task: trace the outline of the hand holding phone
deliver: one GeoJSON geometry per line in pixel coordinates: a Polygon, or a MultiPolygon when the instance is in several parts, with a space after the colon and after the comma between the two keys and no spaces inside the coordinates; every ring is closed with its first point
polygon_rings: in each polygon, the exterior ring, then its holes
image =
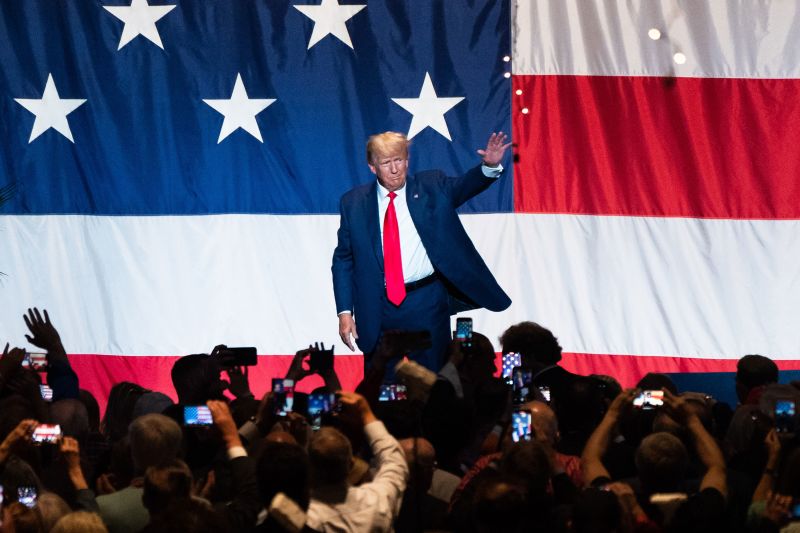
{"type": "Polygon", "coordinates": [[[379,401],[400,401],[407,400],[407,389],[405,385],[399,384],[385,384],[380,386],[379,397],[379,401]]]}
{"type": "Polygon", "coordinates": [[[47,372],[47,352],[27,352],[27,358],[30,369],[31,369],[37,372],[47,372]]]}
{"type": "Polygon", "coordinates": [[[323,343],[315,343],[315,348],[309,352],[309,368],[311,372],[317,373],[329,371],[334,367],[334,348],[332,345],[330,349],[326,350],[323,343]]]}
{"type": "Polygon", "coordinates": [[[456,321],[456,339],[460,340],[465,348],[471,348],[472,344],[473,322],[471,318],[458,318],[456,321]]]}
{"type": "Polygon", "coordinates": [[[51,402],[53,398],[53,389],[45,384],[40,384],[40,392],[43,400],[47,402],[51,402]]]}
{"type": "Polygon", "coordinates": [[[294,389],[295,383],[293,379],[272,378],[272,398],[274,414],[278,416],[286,416],[286,414],[293,411],[294,397],[294,389]]]}
{"type": "Polygon", "coordinates": [[[24,505],[29,508],[33,508],[37,504],[38,494],[35,486],[20,486],[17,491],[18,493],[18,502],[24,505]]]}
{"type": "Polygon", "coordinates": [[[312,430],[316,431],[321,428],[323,415],[334,412],[337,406],[336,397],[335,393],[311,393],[308,398],[308,406],[307,408],[312,430]]]}
{"type": "Polygon", "coordinates": [[[521,354],[514,352],[502,354],[502,367],[501,376],[508,385],[512,385],[512,373],[515,367],[521,367],[521,354]]]}
{"type": "Polygon", "coordinates": [[[655,409],[664,405],[664,392],[661,390],[643,390],[636,395],[633,400],[633,406],[645,410],[655,409]]]}
{"type": "Polygon", "coordinates": [[[219,349],[214,352],[219,358],[221,368],[228,368],[246,366],[257,366],[257,349],[254,347],[227,347],[220,345],[219,349]]]}
{"type": "Polygon", "coordinates": [[[791,435],[795,433],[795,420],[796,408],[794,400],[776,400],[774,410],[774,415],[776,432],[780,435],[791,435]]]}
{"type": "Polygon", "coordinates": [[[531,429],[532,416],[531,412],[526,410],[517,410],[512,413],[512,421],[511,430],[512,440],[515,442],[530,440],[532,435],[532,427],[531,429]]]}
{"type": "Polygon", "coordinates": [[[202,426],[209,426],[213,425],[213,418],[209,408],[205,405],[197,405],[193,406],[184,406],[184,425],[189,427],[202,426]]]}
{"type": "Polygon", "coordinates": [[[515,367],[512,371],[512,402],[515,406],[526,402],[529,398],[531,390],[532,378],[532,371],[521,367],[515,367]]]}

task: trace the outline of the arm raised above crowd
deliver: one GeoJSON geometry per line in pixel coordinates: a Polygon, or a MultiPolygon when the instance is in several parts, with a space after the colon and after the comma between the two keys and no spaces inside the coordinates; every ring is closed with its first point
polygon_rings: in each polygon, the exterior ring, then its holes
{"type": "Polygon", "coordinates": [[[79,395],[79,380],[68,359],[58,331],[52,323],[46,308],[41,314],[38,308],[28,308],[27,314],[22,316],[31,335],[26,335],[26,339],[32,344],[47,351],[48,371],[48,383],[53,390],[53,401],[69,398],[77,399],[79,395]]]}
{"type": "Polygon", "coordinates": [[[699,458],[706,468],[706,472],[701,481],[700,489],[713,488],[717,490],[725,497],[727,496],[726,467],[722,452],[712,436],[707,431],[698,417],[689,407],[686,401],[679,396],[674,395],[668,390],[664,390],[664,405],[670,416],[688,429],[694,440],[695,448],[699,458]]]}
{"type": "Polygon", "coordinates": [[[602,462],[602,458],[606,451],[613,432],[623,411],[629,406],[636,392],[635,389],[627,389],[619,394],[612,402],[603,418],[586,443],[581,457],[583,477],[587,485],[591,485],[594,480],[600,477],[610,477],[610,474],[602,462]]]}

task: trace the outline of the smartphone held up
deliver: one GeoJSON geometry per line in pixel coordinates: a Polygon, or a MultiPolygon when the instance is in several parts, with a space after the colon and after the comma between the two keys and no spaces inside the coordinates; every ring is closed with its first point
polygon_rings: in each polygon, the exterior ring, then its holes
{"type": "Polygon", "coordinates": [[[642,390],[633,398],[633,406],[640,409],[647,410],[658,408],[664,406],[664,394],[663,390],[642,390]]]}
{"type": "Polygon", "coordinates": [[[31,436],[32,442],[37,445],[50,444],[55,444],[62,438],[62,431],[60,425],[46,424],[38,424],[35,428],[31,436]]]}
{"type": "Polygon", "coordinates": [[[465,348],[471,348],[472,344],[473,324],[472,318],[463,317],[461,318],[457,318],[456,323],[455,339],[459,340],[465,348]]]}

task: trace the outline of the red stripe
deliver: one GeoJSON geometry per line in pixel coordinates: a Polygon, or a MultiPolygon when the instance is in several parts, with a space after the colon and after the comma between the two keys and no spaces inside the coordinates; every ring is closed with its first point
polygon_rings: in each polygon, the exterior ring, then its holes
{"type": "Polygon", "coordinates": [[[515,211],[520,212],[748,219],[800,219],[800,127],[800,79],[754,79],[520,75],[513,78],[513,125],[518,161],[515,165],[515,211]]]}
{"type": "MultiPolygon", "coordinates": [[[[171,368],[178,356],[119,356],[84,354],[72,354],[70,360],[79,377],[81,387],[93,393],[104,411],[107,397],[113,384],[124,381],[132,381],[148,389],[162,392],[176,399],[170,376],[171,368]]],[[[648,372],[670,373],[679,372],[735,372],[737,360],[733,359],[709,359],[655,356],[640,356],[574,353],[564,353],[561,365],[572,372],[583,375],[604,374],[613,376],[625,387],[633,386],[648,372]]],[[[249,379],[253,393],[259,397],[269,390],[272,377],[284,377],[293,357],[292,355],[259,356],[259,364],[249,369],[249,379]]],[[[347,390],[354,390],[363,377],[363,361],[361,355],[336,355],[335,367],[343,388],[347,390]]],[[[317,375],[302,381],[297,389],[303,392],[309,392],[323,383],[317,375]]],[[[796,360],[775,361],[781,370],[800,370],[800,361],[796,360]]],[[[500,369],[500,354],[497,354],[496,368],[500,369]]]]}
{"type": "MultiPolygon", "coordinates": [[[[175,400],[177,399],[171,380],[171,368],[179,356],[119,356],[92,354],[72,354],[68,357],[79,378],[81,388],[91,391],[100,404],[103,413],[110,390],[115,383],[127,381],[136,383],[148,389],[165,393],[175,400]]],[[[279,356],[259,356],[259,364],[249,368],[249,382],[253,393],[259,398],[271,388],[271,378],[284,378],[294,355],[281,355],[279,356]]],[[[343,388],[347,390],[354,390],[363,377],[363,359],[361,355],[337,355],[334,359],[335,368],[343,388]]],[[[309,392],[323,384],[321,378],[315,375],[304,379],[296,389],[302,392],[309,392]]]]}
{"type": "MultiPolygon", "coordinates": [[[[571,372],[581,375],[601,374],[612,376],[624,387],[633,387],[646,373],[693,373],[716,372],[736,372],[737,359],[713,359],[660,356],[643,356],[577,353],[563,353],[562,360],[559,364],[571,372]]],[[[780,370],[800,370],[800,360],[775,360],[776,364],[780,370]]],[[[501,367],[500,353],[496,360],[497,369],[501,367]]]]}
{"type": "MultiPolygon", "coordinates": [[[[613,376],[625,387],[633,386],[648,372],[663,373],[736,372],[737,359],[711,359],[659,356],[639,356],[577,353],[564,353],[561,365],[572,372],[583,375],[596,374],[603,374],[613,376]]],[[[800,360],[775,360],[776,364],[780,370],[800,370],[800,360]]]]}

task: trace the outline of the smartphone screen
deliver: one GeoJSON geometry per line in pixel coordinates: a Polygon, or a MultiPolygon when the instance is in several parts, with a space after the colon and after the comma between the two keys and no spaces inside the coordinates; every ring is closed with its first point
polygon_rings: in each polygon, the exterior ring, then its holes
{"type": "Polygon", "coordinates": [[[213,424],[213,418],[209,408],[204,405],[197,405],[195,406],[184,406],[184,425],[189,426],[209,426],[213,424]]]}
{"type": "Polygon", "coordinates": [[[515,367],[521,366],[521,354],[514,352],[508,353],[502,355],[502,377],[508,385],[512,385],[512,373],[515,367]]]}
{"type": "Polygon", "coordinates": [[[47,402],[51,402],[53,398],[53,392],[52,388],[45,384],[41,384],[43,385],[40,385],[40,392],[43,399],[47,402]]]}
{"type": "Polygon", "coordinates": [[[386,385],[380,385],[379,401],[399,401],[407,399],[407,389],[405,385],[397,384],[390,384],[386,385]]]}
{"type": "Polygon", "coordinates": [[[473,323],[471,318],[458,318],[456,321],[456,339],[461,340],[464,346],[469,347],[471,346],[473,329],[473,323]]]}
{"type": "Polygon", "coordinates": [[[60,425],[40,424],[34,429],[31,439],[35,444],[51,444],[55,443],[60,439],[62,434],[60,425]]]}
{"type": "Polygon", "coordinates": [[[551,401],[551,395],[550,388],[547,386],[539,386],[538,389],[545,401],[548,405],[551,401]]]}
{"type": "Polygon", "coordinates": [[[532,417],[530,412],[521,410],[512,412],[512,440],[515,442],[519,442],[525,440],[530,440],[531,436],[531,423],[532,417]]]}
{"type": "Polygon", "coordinates": [[[284,416],[288,413],[293,411],[294,397],[294,380],[278,378],[273,378],[272,382],[273,406],[275,414],[279,416],[284,416]]]}
{"type": "Polygon", "coordinates": [[[520,404],[524,403],[528,400],[530,393],[530,389],[532,381],[532,371],[519,367],[515,367],[512,372],[512,400],[514,404],[520,404]]]}
{"type": "Polygon", "coordinates": [[[643,390],[633,398],[633,406],[639,408],[647,410],[663,406],[663,398],[664,394],[662,390],[643,390]]]}
{"type": "Polygon", "coordinates": [[[794,433],[795,406],[795,402],[791,400],[777,400],[775,403],[774,414],[776,431],[781,434],[790,434],[794,433]]]}
{"type": "Polygon", "coordinates": [[[44,352],[28,352],[28,356],[30,364],[30,368],[35,371],[40,372],[45,372],[47,368],[47,354],[44,352]]]}
{"type": "Polygon", "coordinates": [[[29,508],[33,508],[36,504],[38,495],[35,487],[31,486],[22,486],[18,488],[18,501],[22,504],[29,508]]]}
{"type": "Polygon", "coordinates": [[[333,411],[336,404],[336,395],[332,393],[311,393],[308,398],[308,414],[311,421],[311,426],[312,430],[316,431],[320,429],[322,422],[322,416],[333,411]]]}

